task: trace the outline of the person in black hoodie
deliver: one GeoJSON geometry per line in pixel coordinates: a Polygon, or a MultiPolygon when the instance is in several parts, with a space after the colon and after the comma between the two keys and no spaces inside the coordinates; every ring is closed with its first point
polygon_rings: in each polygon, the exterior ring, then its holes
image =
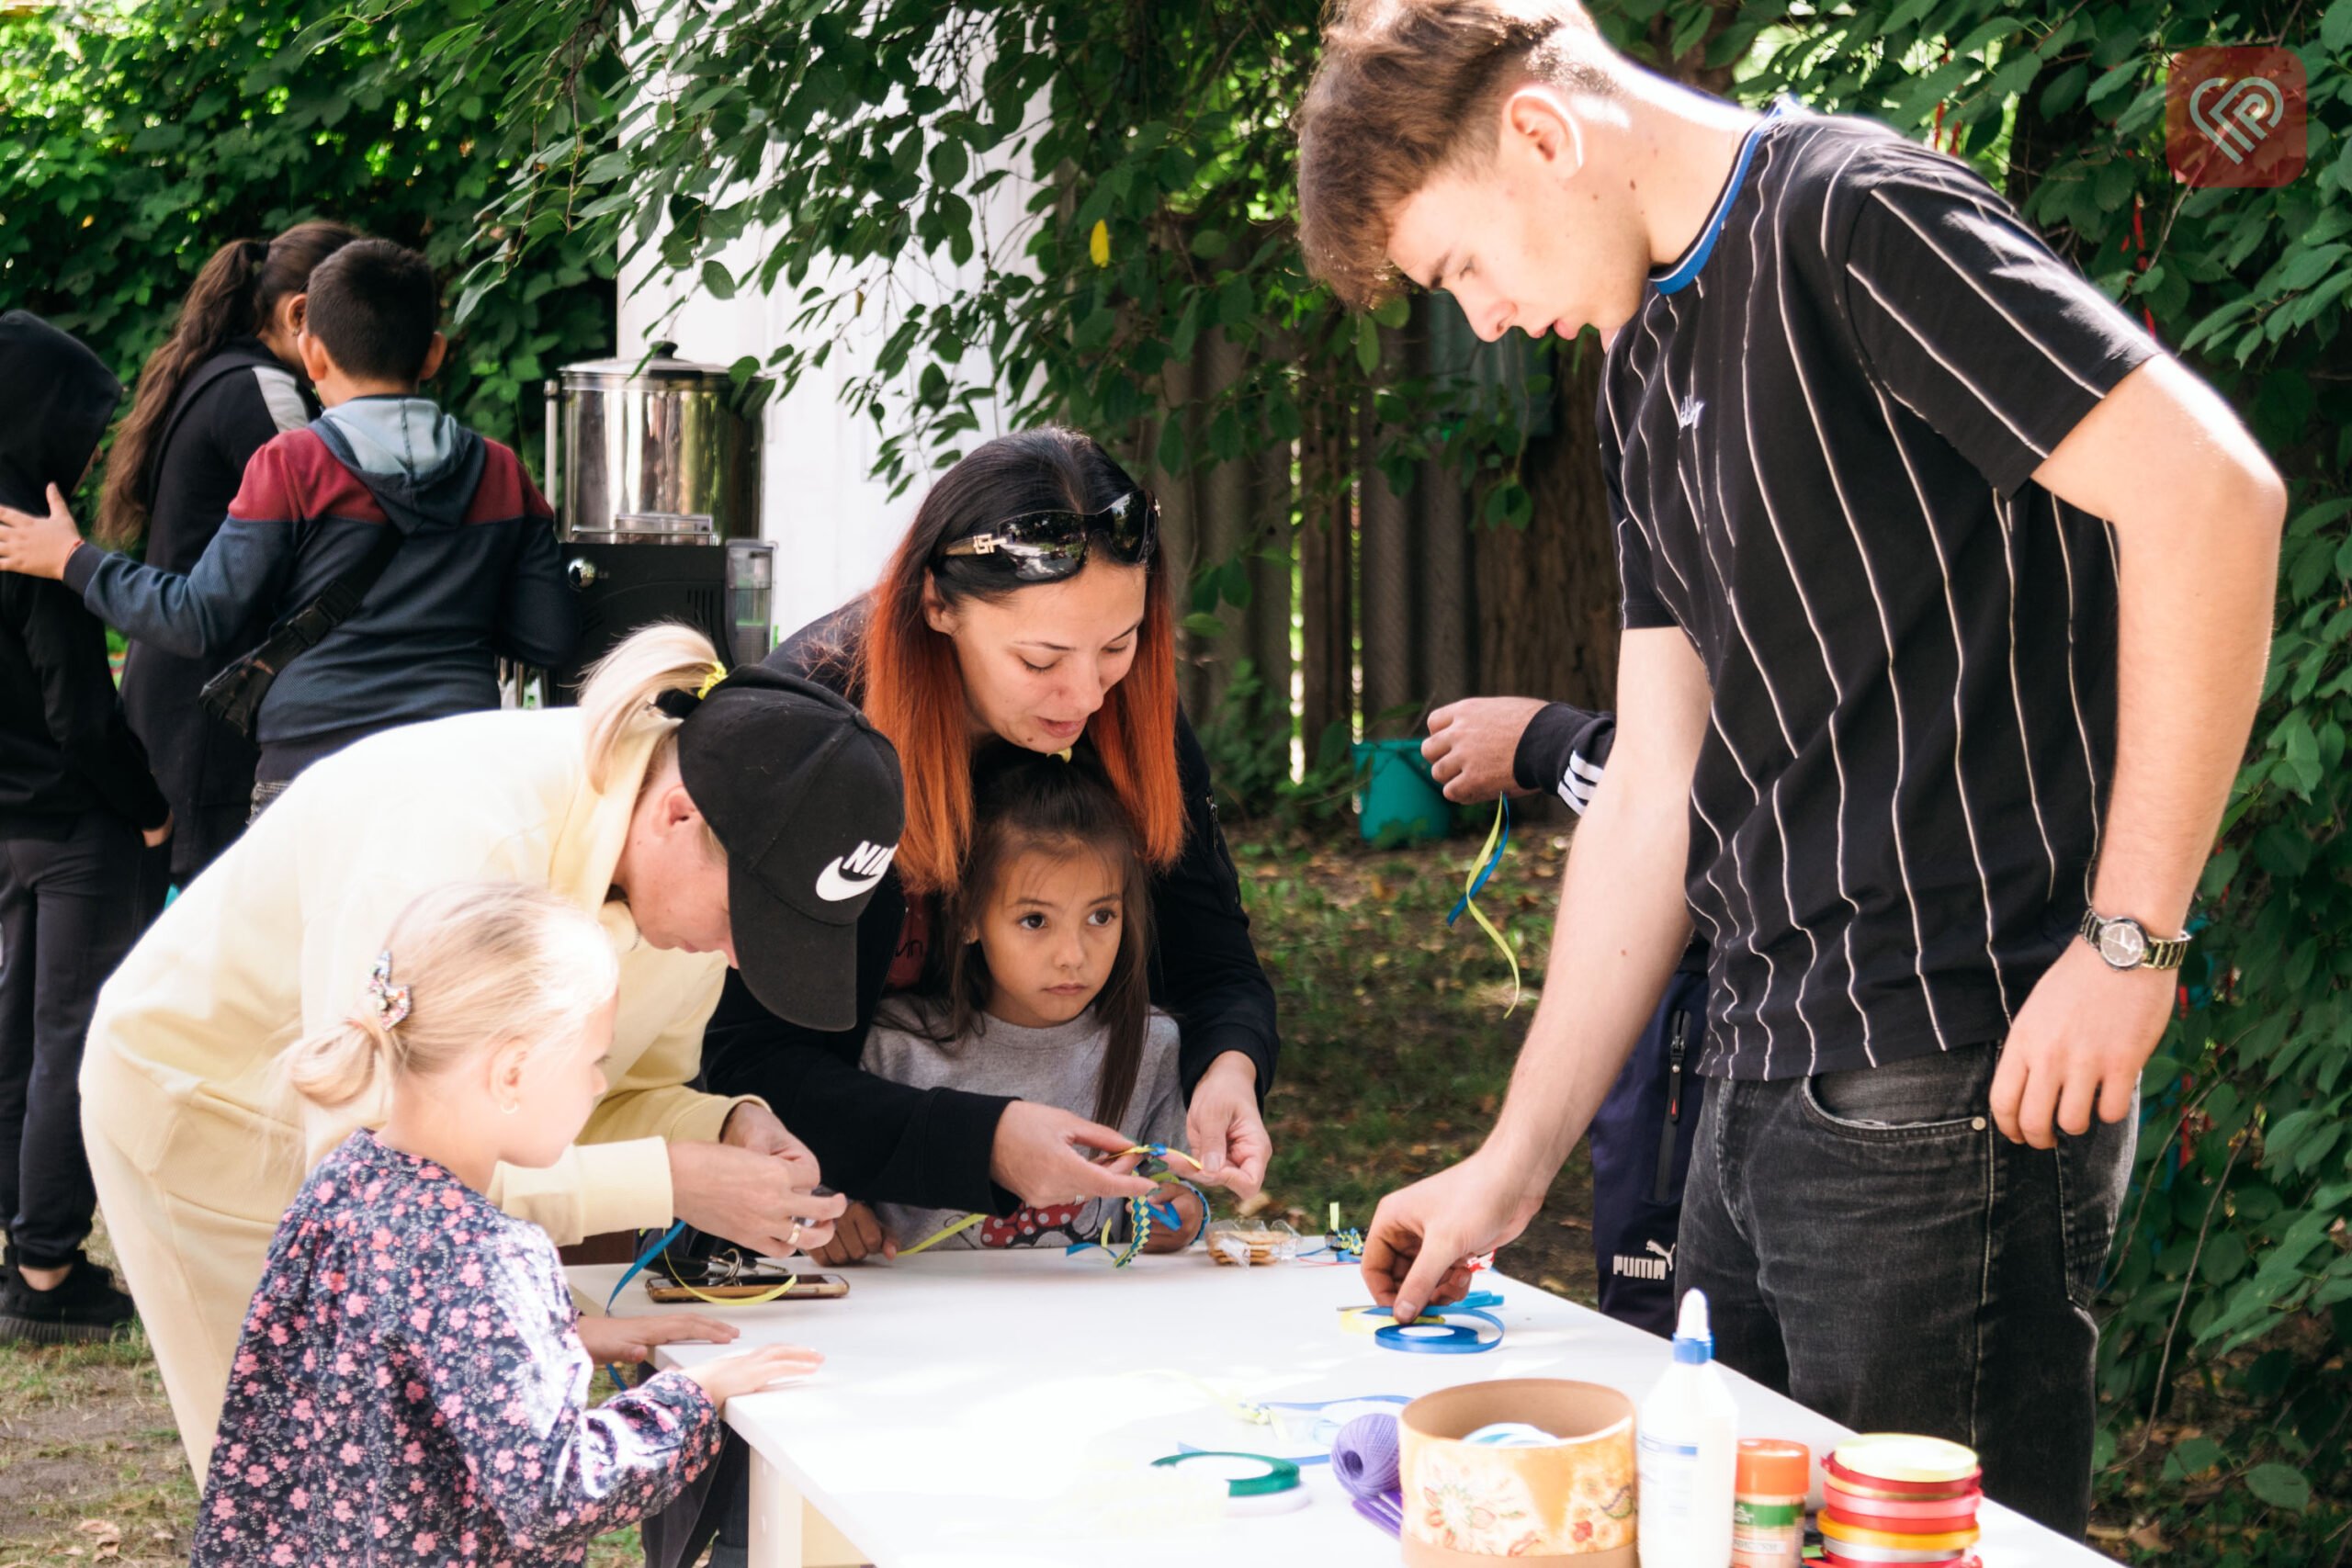
{"type": "MultiPolygon", "coordinates": [[[[70,591],[56,583],[0,572],[0,1216],[10,1235],[0,1279],[0,1342],[107,1338],[130,1323],[131,1301],[81,1249],[92,1227],[96,1201],[82,1142],[78,1078],[83,1045],[99,987],[133,944],[141,925],[141,845],[158,846],[171,831],[170,812],[116,698],[103,627],[70,591]]],[[[80,342],[24,311],[0,313],[0,379],[13,403],[0,425],[0,503],[29,508],[80,482],[122,391],[113,374],[80,342]]]]}
{"type": "Polygon", "coordinates": [[[416,391],[444,355],[435,281],[424,257],[386,241],[364,239],[345,246],[312,271],[300,347],[328,412],[308,427],[277,436],[254,457],[220,531],[187,576],[141,565],[81,540],[59,497],[45,518],[0,506],[0,568],[62,578],[109,625],[190,658],[234,648],[256,616],[315,625],[321,601],[357,593],[356,606],[297,657],[280,657],[257,714],[256,813],[311,762],[379,730],[499,705],[496,657],[548,667],[568,659],[579,626],[575,595],[562,581],[550,510],[509,447],[471,432],[416,391]],[[358,584],[390,528],[400,536],[371,584],[358,584]]]}
{"type": "MultiPolygon", "coordinates": [[[[304,427],[320,412],[298,349],[311,274],[320,262],[361,234],[339,221],[313,220],[293,225],[272,240],[244,239],[225,243],[198,273],[167,338],[147,359],[110,451],[93,539],[108,548],[126,549],[144,538],[143,560],[167,572],[191,573],[220,529],[252,457],[277,436],[304,427]]],[[[144,639],[131,639],[122,674],[122,704],[130,726],[146,748],[175,822],[169,846],[170,881],[184,886],[241,833],[250,811],[257,751],[252,740],[200,707],[198,693],[226,664],[266,636],[266,621],[243,632],[223,649],[192,659],[144,639]]]]}

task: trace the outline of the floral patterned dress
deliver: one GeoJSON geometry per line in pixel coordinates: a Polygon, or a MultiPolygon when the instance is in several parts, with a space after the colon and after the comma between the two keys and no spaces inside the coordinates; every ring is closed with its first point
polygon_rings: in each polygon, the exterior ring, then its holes
{"type": "Polygon", "coordinates": [[[719,1451],[723,1427],[707,1395],[683,1373],[664,1372],[591,1411],[586,1401],[591,1371],[554,1247],[538,1227],[503,1213],[437,1164],[390,1149],[366,1130],[355,1134],[314,1170],[280,1224],[243,1330],[197,1527],[193,1564],[472,1565],[516,1568],[582,1562],[588,1540],[662,1507],[719,1451]]]}

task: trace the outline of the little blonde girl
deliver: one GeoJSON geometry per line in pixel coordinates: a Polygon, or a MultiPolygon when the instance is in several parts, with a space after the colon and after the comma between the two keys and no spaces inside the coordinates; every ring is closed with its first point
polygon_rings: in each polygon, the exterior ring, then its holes
{"type": "Polygon", "coordinates": [[[797,1347],[769,1347],[656,1376],[591,1411],[586,1401],[591,1372],[554,1246],[537,1225],[506,1215],[482,1196],[498,1164],[544,1168],[560,1158],[604,1090],[618,974],[609,942],[593,919],[548,893],[517,885],[457,884],[423,895],[401,915],[345,1027],[301,1043],[287,1058],[291,1089],[324,1107],[349,1103],[386,1074],[391,1110],[380,1132],[356,1131],[312,1172],[278,1227],[235,1357],[198,1524],[194,1564],[578,1563],[589,1540],[662,1506],[718,1452],[724,1401],[815,1368],[821,1358],[797,1347]]]}
{"type": "MultiPolygon", "coordinates": [[[[1150,1006],[1148,901],[1145,867],[1119,798],[1083,763],[1005,747],[978,771],[973,842],[955,893],[944,902],[941,930],[957,934],[923,992],[886,1001],[863,1051],[865,1071],[923,1089],[943,1087],[1048,1103],[1126,1131],[1137,1144],[1182,1148],[1186,1112],[1179,1076],[1177,1023],[1150,1006]]],[[[1130,1219],[1124,1200],[1093,1200],[978,1218],[936,1244],[942,1247],[1016,1247],[1099,1242],[1106,1233],[1123,1244],[1130,1219]]],[[[885,1202],[868,1218],[854,1204],[820,1260],[846,1255],[862,1229],[878,1229],[885,1253],[917,1245],[968,1216],[885,1202]]],[[[1197,1237],[1206,1214],[1193,1191],[1167,1183],[1149,1201],[1165,1213],[1172,1202],[1180,1225],[1153,1224],[1145,1250],[1178,1250],[1197,1237]]]]}

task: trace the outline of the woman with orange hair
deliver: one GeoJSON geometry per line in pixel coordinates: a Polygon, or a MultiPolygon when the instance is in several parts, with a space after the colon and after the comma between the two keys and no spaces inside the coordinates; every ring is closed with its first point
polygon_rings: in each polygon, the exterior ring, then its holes
{"type": "MultiPolygon", "coordinates": [[[[1046,427],[990,440],[954,465],[922,501],[910,532],[872,592],[786,640],[768,663],[844,693],[899,750],[905,780],[906,829],[894,859],[836,866],[841,889],[879,883],[859,922],[856,1024],[830,1035],[785,1023],[731,983],[705,1037],[706,1080],[715,1091],[760,1094],[812,1144],[831,1185],[857,1199],[1003,1214],[1017,1204],[1139,1194],[1150,1184],[1091,1156],[1125,1149],[1134,1139],[1054,1107],[945,1089],[915,1089],[860,1072],[859,1057],[882,994],[916,984],[937,941],[935,898],[955,886],[973,829],[973,750],[997,739],[1039,752],[1090,755],[1121,798],[1151,874],[1152,1000],[1180,1021],[1188,1143],[1214,1181],[1246,1196],[1261,1185],[1271,1147],[1259,1108],[1278,1053],[1272,991],[1253,950],[1232,863],[1217,824],[1205,758],[1177,702],[1170,581],[1157,545],[1156,503],[1095,441],[1069,430],[1046,427]]],[[[842,1246],[858,1252],[856,1227],[842,1227],[842,1246]]]]}

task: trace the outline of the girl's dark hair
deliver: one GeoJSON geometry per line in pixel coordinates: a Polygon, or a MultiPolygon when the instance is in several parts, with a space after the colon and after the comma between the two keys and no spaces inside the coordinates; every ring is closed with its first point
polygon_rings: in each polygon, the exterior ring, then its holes
{"type": "MultiPolygon", "coordinates": [[[[928,492],[874,592],[854,668],[868,718],[899,749],[905,776],[905,826],[895,863],[910,892],[944,892],[956,878],[972,835],[975,808],[968,767],[970,714],[952,641],[929,626],[922,602],[927,583],[950,605],[970,599],[1001,602],[1024,587],[976,558],[938,558],[942,546],[1010,518],[1044,511],[1099,512],[1139,487],[1098,443],[1079,432],[1049,426],[993,438],[957,461],[928,492]]],[[[1157,556],[1148,569],[1146,606],[1131,668],[1090,722],[1089,730],[1116,802],[1125,809],[1143,859],[1157,869],[1173,862],[1182,850],[1187,821],[1175,761],[1176,694],[1172,621],[1167,570],[1157,556]]]]}
{"type": "Polygon", "coordinates": [[[1106,782],[1083,763],[999,744],[984,756],[975,784],[976,822],[958,886],[943,899],[934,978],[949,1007],[939,1025],[941,1043],[971,1039],[984,1032],[992,982],[980,943],[963,938],[980,920],[1012,863],[1028,850],[1096,854],[1122,878],[1121,941],[1109,977],[1091,1005],[1107,1035],[1097,1086],[1094,1120],[1116,1126],[1133,1098],[1150,1021],[1148,874],[1128,817],[1106,782]]]}
{"type": "Polygon", "coordinates": [[[153,470],[165,423],[190,372],[233,339],[258,333],[284,298],[305,291],[313,267],[360,235],[339,221],[315,220],[295,225],[272,241],[238,240],[222,246],[205,265],[188,291],[169,337],[151,354],[138,378],[132,408],[120,423],[107,462],[94,538],[107,547],[125,547],[144,534],[153,503],[153,470]]]}

